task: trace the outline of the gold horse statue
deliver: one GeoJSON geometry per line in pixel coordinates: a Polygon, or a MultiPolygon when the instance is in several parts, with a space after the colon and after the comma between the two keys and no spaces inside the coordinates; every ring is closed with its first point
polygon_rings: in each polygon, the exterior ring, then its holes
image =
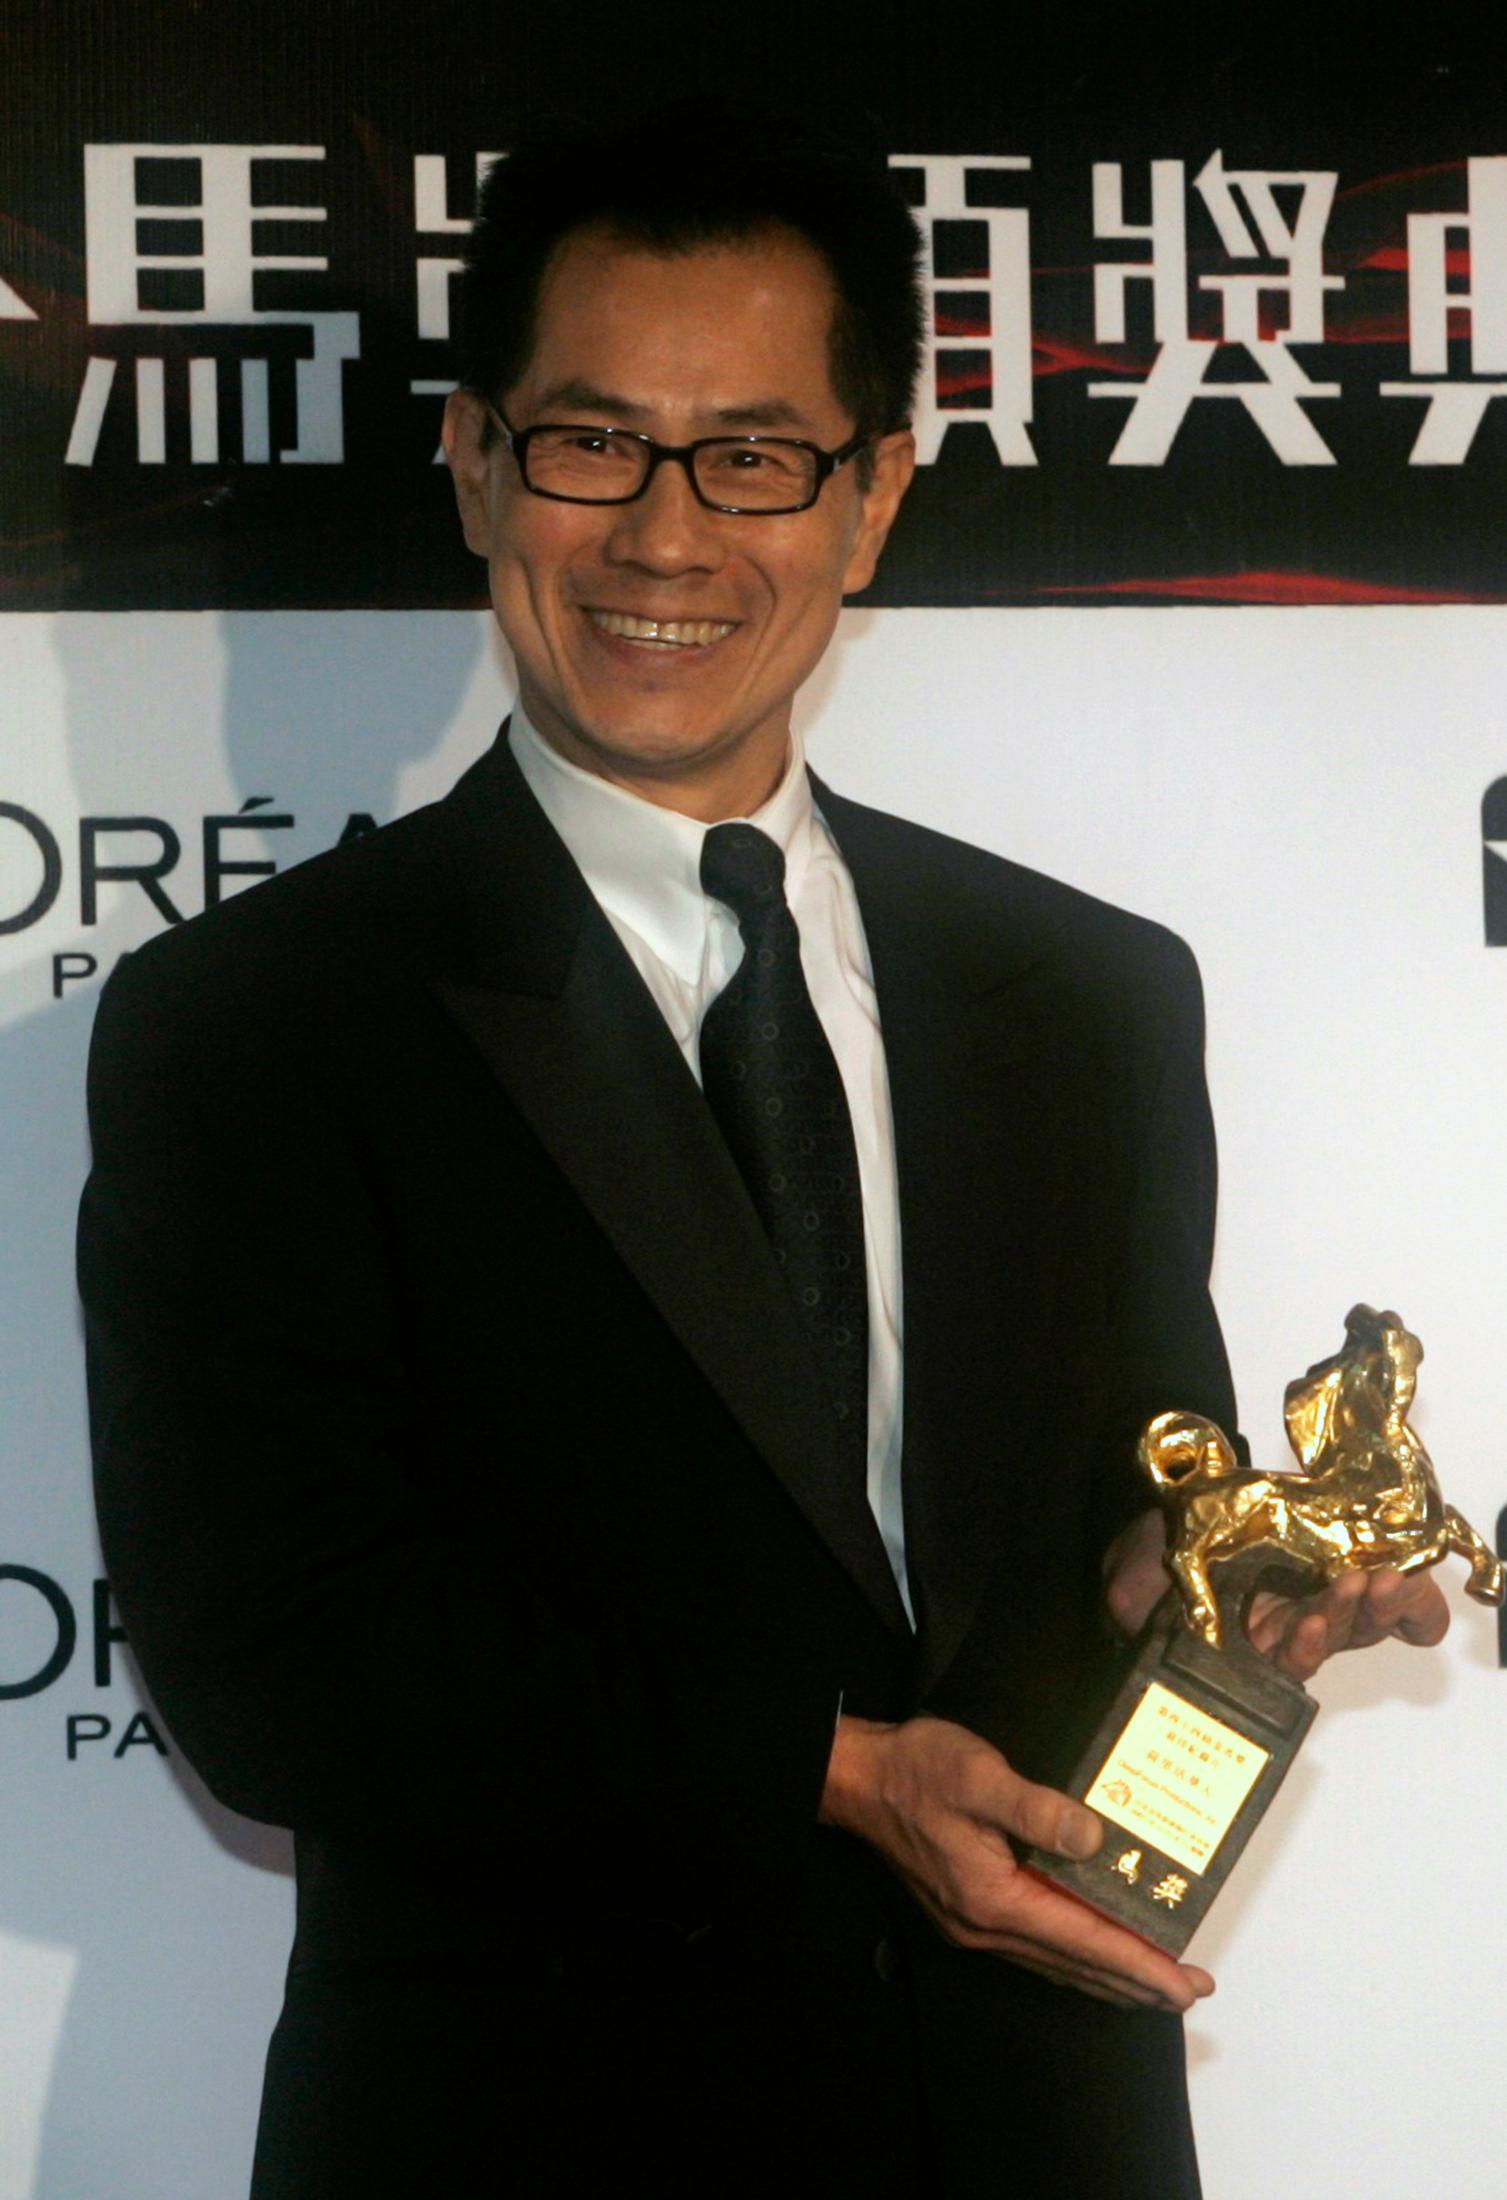
{"type": "Polygon", "coordinates": [[[1405,1573],[1435,1564],[1453,1550],[1469,1561],[1468,1593],[1485,1604],[1503,1601],[1503,1562],[1459,1512],[1444,1501],[1427,1451],[1407,1422],[1423,1348],[1394,1312],[1356,1305],[1347,1316],[1344,1348],[1287,1386],[1284,1425],[1303,1472],[1264,1474],[1241,1468],[1219,1426],[1196,1414],[1169,1411],[1147,1423],[1138,1453],[1169,1519],[1168,1565],[1178,1589],[1186,1624],[1216,1650],[1224,1643],[1220,1609],[1210,1579],[1209,1566],[1269,1546],[1274,1563],[1317,1584],[1350,1570],[1390,1568],[1405,1573]]]}

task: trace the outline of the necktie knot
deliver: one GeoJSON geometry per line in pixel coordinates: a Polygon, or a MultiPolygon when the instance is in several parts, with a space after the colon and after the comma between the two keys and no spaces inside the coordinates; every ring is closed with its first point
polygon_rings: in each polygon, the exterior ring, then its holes
{"type": "Polygon", "coordinates": [[[704,890],[729,908],[742,925],[746,920],[762,918],[784,907],[785,856],[779,845],[759,828],[739,821],[713,825],[704,836],[699,874],[704,890]]]}

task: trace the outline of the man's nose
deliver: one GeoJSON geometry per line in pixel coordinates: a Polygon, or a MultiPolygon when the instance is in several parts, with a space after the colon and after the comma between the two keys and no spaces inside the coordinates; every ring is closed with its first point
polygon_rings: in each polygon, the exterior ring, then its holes
{"type": "Polygon", "coordinates": [[[667,459],[656,466],[642,495],[630,503],[615,507],[615,522],[605,547],[608,558],[637,565],[656,572],[678,572],[693,568],[716,569],[727,554],[723,530],[729,522],[703,505],[696,495],[685,463],[667,459]]]}

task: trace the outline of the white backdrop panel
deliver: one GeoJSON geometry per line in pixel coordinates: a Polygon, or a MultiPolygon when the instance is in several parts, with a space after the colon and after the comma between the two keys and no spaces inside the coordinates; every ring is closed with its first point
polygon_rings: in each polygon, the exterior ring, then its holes
{"type": "MultiPolygon", "coordinates": [[[[846,791],[1010,854],[1168,922],[1192,940],[1204,968],[1224,1188],[1216,1286],[1257,1459],[1279,1462],[1282,1384],[1336,1344],[1354,1298],[1397,1304],[1428,1347],[1417,1419],[1454,1499],[1486,1534],[1507,1494],[1498,1247],[1507,1242],[1507,1181],[1498,1159],[1507,960],[1482,945],[1479,796],[1506,768],[1507,612],[1419,610],[853,612],[801,709],[815,767],[846,791]]],[[[97,1682],[91,1596],[99,1566],[90,1518],[70,1233],[84,1161],[81,1078],[96,975],[53,989],[55,956],[93,957],[99,972],[161,922],[138,883],[101,883],[92,925],[81,907],[78,818],[157,818],[177,833],[183,854],[161,883],[185,914],[202,906],[203,819],[258,806],[292,825],[219,831],[226,858],[287,864],[332,843],[353,811],[385,818],[441,792],[488,739],[511,689],[485,620],[465,614],[37,615],[0,619],[8,677],[0,729],[0,801],[26,810],[56,840],[63,878],[50,909],[0,940],[0,1487],[7,1563],[46,1576],[78,1620],[75,1654],[51,1685],[0,1707],[0,2200],[236,2200],[244,2194],[263,2042],[276,2007],[291,1914],[286,1841],[218,1810],[181,1762],[130,1729],[138,1697],[127,1653],[97,1682]]],[[[1469,1606],[1434,1659],[1390,1646],[1321,1676],[1324,1718],[1197,1950],[1222,1983],[1192,2025],[1196,2112],[1210,2200],[1311,2190],[1316,2162],[1335,2191],[1497,2200],[1502,2179],[1480,2136],[1504,2066],[1507,1935],[1493,1870],[1507,1792],[1507,1696],[1490,1617],[1469,1606]]],[[[0,1579],[0,1684],[37,1672],[58,1636],[54,1605],[25,1581],[0,1579]]],[[[37,833],[0,812],[0,924],[44,881],[37,833]]],[[[100,843],[107,862],[161,843],[120,831],[100,843]]]]}

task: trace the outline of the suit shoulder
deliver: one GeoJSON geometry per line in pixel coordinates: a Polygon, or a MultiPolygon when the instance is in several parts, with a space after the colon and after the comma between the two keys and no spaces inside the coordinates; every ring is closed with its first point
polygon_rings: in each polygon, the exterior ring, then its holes
{"type": "Polygon", "coordinates": [[[126,991],[143,1000],[171,995],[181,1012],[200,999],[228,998],[245,1008],[260,998],[285,999],[314,988],[323,990],[400,942],[413,944],[433,927],[437,913],[431,885],[436,859],[436,803],[292,866],[155,936],[125,958],[104,992],[126,991]]]}
{"type": "Polygon", "coordinates": [[[971,965],[993,965],[1003,956],[1014,968],[1032,962],[1069,975],[1113,1001],[1127,992],[1138,1001],[1164,1000],[1170,1009],[1201,1012],[1201,987],[1196,960],[1188,944],[1168,927],[1016,861],[932,828],[829,795],[823,788],[819,800],[840,842],[906,880],[906,892],[919,920],[944,933],[959,958],[971,965]]]}
{"type": "Polygon", "coordinates": [[[403,975],[434,943],[448,921],[451,902],[435,885],[443,863],[436,804],[289,868],[154,937],[120,961],[98,998],[90,1054],[90,1092],[96,1096],[116,1081],[158,1080],[205,1091],[294,1071],[294,1064],[330,1057],[364,1028],[379,1029],[403,975]]]}

